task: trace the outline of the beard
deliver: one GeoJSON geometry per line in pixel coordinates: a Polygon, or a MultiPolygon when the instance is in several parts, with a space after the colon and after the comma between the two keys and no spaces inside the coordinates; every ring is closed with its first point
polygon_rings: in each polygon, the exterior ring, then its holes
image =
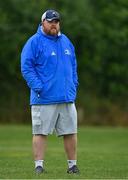
{"type": "Polygon", "coordinates": [[[52,27],[49,29],[45,29],[44,27],[44,32],[49,35],[56,36],[58,33],[60,29],[57,29],[56,27],[52,27]]]}
{"type": "Polygon", "coordinates": [[[53,35],[53,36],[58,34],[58,32],[56,28],[51,28],[48,32],[49,35],[53,35]]]}

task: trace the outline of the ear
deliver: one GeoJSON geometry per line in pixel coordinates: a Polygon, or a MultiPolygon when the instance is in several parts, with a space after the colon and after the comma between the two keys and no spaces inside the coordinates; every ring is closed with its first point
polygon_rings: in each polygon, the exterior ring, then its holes
{"type": "Polygon", "coordinates": [[[42,21],[41,24],[44,28],[44,21],[42,21]]]}

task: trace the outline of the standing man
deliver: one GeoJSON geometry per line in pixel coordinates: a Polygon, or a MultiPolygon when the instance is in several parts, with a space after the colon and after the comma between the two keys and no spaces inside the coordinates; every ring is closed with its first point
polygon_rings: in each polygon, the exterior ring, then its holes
{"type": "Polygon", "coordinates": [[[41,16],[41,23],[38,28],[37,33],[32,36],[27,42],[24,47],[22,51],[21,58],[21,68],[22,74],[28,85],[31,91],[30,100],[32,119],[33,143],[33,149],[35,161],[35,169],[36,173],[40,173],[44,172],[44,157],[46,146],[47,136],[55,130],[58,136],[63,136],[64,144],[65,151],[67,156],[68,168],[67,173],[79,173],[77,165],[77,114],[74,102],[75,102],[78,83],[77,72],[77,66],[74,48],[71,42],[65,35],[60,32],[60,17],[59,13],[54,10],[48,10],[41,16]]]}

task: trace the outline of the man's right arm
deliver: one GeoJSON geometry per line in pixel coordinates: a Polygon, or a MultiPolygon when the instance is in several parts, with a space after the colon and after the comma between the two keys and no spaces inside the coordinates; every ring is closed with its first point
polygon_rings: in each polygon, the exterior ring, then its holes
{"type": "Polygon", "coordinates": [[[34,65],[36,53],[36,48],[37,50],[36,44],[34,44],[34,43],[31,39],[29,40],[28,40],[23,49],[21,55],[21,72],[29,87],[30,88],[34,90],[35,91],[40,92],[43,86],[41,81],[38,75],[35,70],[35,65],[34,65]]]}

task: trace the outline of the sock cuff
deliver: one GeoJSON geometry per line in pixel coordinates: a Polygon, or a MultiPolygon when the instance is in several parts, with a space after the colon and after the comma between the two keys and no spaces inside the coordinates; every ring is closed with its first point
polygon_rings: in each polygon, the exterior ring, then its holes
{"type": "Polygon", "coordinates": [[[67,160],[68,164],[69,169],[70,168],[75,165],[76,165],[77,161],[78,160],[67,160]]]}
{"type": "Polygon", "coordinates": [[[43,167],[43,164],[44,160],[35,160],[35,169],[38,165],[39,166],[43,167]]]}

